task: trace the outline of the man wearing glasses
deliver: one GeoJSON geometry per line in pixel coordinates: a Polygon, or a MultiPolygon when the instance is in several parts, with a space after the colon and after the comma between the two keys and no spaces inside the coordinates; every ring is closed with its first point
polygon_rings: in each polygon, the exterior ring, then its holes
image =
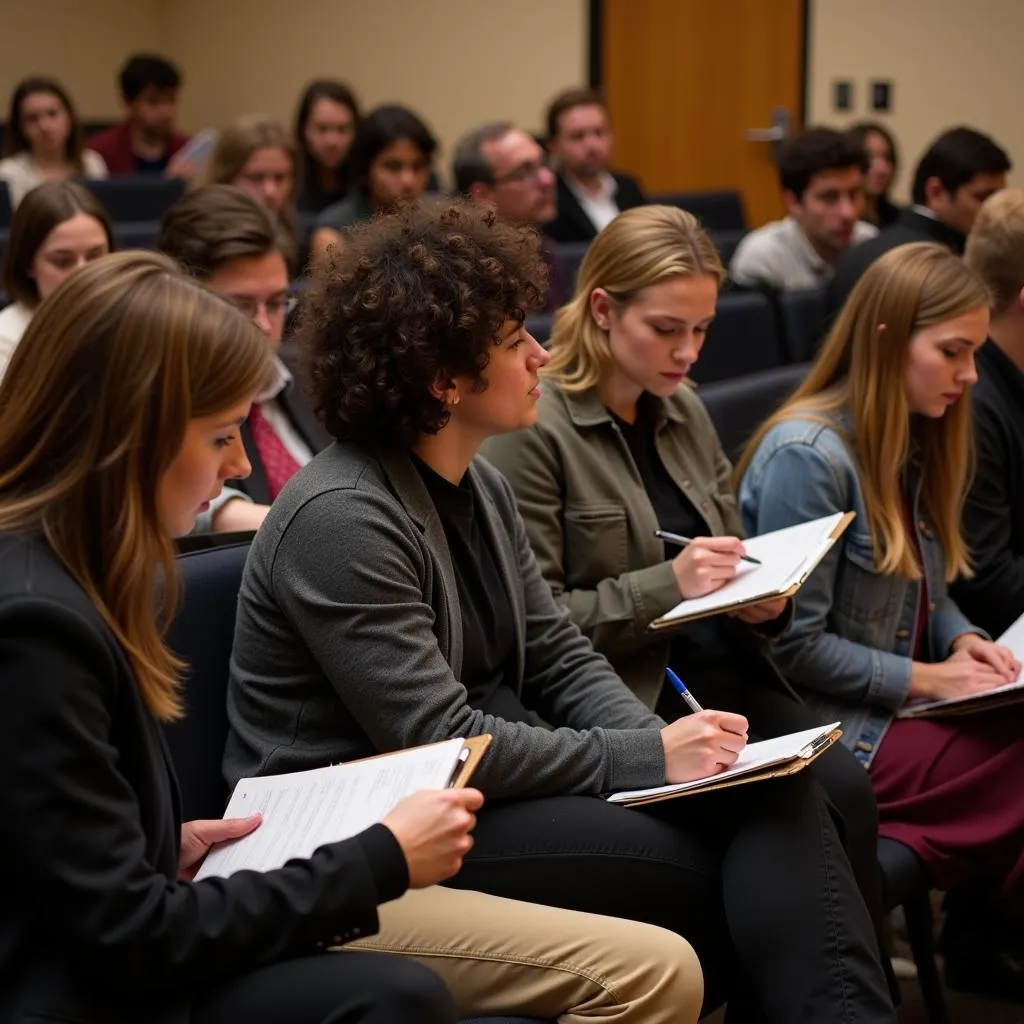
{"type": "MultiPolygon", "coordinates": [[[[459,140],[453,156],[453,176],[456,189],[478,203],[494,209],[498,216],[511,223],[539,228],[556,216],[556,178],[550,167],[548,155],[529,134],[505,120],[486,124],[470,131],[459,140]]],[[[548,244],[543,244],[542,253],[549,266],[549,287],[546,311],[553,311],[567,299],[564,275],[548,244]]]]}
{"type": "MultiPolygon", "coordinates": [[[[244,312],[265,335],[276,354],[280,347],[286,321],[295,299],[290,295],[287,263],[283,251],[286,245],[268,209],[239,188],[213,183],[188,194],[167,212],[162,223],[156,247],[183,265],[195,277],[244,312]]],[[[289,478],[331,441],[281,358],[275,358],[273,377],[255,403],[241,431],[252,474],[223,491],[197,523],[196,532],[231,532],[257,529],[272,503],[289,478]]]]}

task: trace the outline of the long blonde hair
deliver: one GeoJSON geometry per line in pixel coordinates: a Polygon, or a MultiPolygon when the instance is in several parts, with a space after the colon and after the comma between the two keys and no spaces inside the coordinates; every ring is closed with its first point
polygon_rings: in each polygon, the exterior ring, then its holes
{"type": "Polygon", "coordinates": [[[739,480],[770,428],[788,419],[804,419],[836,425],[835,414],[846,412],[851,428],[840,431],[856,463],[878,571],[911,579],[920,578],[917,556],[903,523],[901,477],[914,438],[922,459],[922,501],[932,520],[943,552],[948,580],[970,572],[968,550],[961,532],[962,507],[972,471],[972,438],[969,394],[938,418],[916,417],[913,425],[903,382],[909,346],[916,331],[989,306],[989,293],[981,279],[945,247],[930,243],[912,243],[889,251],[869,267],[847,300],[807,377],[793,395],[755,431],[735,469],[739,480]]]}
{"type": "Polygon", "coordinates": [[[102,616],[130,659],[144,700],[158,718],[169,721],[182,713],[178,691],[180,663],[162,642],[177,592],[172,540],[160,523],[157,494],[161,479],[181,448],[189,420],[223,412],[256,394],[269,376],[272,358],[265,338],[240,312],[187,277],[170,259],[153,253],[127,252],[102,257],[75,273],[39,306],[0,383],[0,531],[41,535],[102,616]]]}
{"type": "Polygon", "coordinates": [[[694,215],[675,207],[651,205],[627,209],[612,220],[592,242],[579,268],[575,297],[556,312],[550,344],[551,360],[541,372],[552,379],[566,392],[577,393],[598,385],[611,359],[607,333],[598,327],[590,311],[590,296],[595,288],[603,288],[618,307],[625,307],[644,289],[676,276],[711,275],[721,284],[726,272],[712,243],[694,215]]]}

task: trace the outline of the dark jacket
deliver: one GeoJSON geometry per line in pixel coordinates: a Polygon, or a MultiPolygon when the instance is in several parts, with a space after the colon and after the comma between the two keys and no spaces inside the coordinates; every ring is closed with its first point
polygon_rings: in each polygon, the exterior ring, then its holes
{"type": "MultiPolygon", "coordinates": [[[[324,449],[333,440],[315,415],[298,381],[293,379],[276,398],[299,435],[314,454],[324,449]]],[[[241,434],[245,450],[252,467],[250,475],[246,479],[230,481],[230,486],[246,494],[259,504],[271,504],[271,497],[265,469],[253,438],[250,424],[247,419],[241,426],[241,434]]]]}
{"type": "Polygon", "coordinates": [[[392,834],[380,824],[352,839],[320,848],[310,860],[264,874],[246,872],[192,884],[176,880],[180,843],[178,790],[161,729],[144,703],[126,655],[92,604],[42,541],[0,534],[0,819],[4,825],[0,870],[7,883],[0,909],[0,1022],[71,1022],[81,1024],[188,1024],[192,992],[202,986],[288,956],[312,953],[328,944],[377,932],[377,903],[398,897],[408,885],[404,858],[392,834]]]}
{"type": "Polygon", "coordinates": [[[449,738],[491,733],[494,739],[472,781],[492,798],[515,798],[568,793],[597,793],[662,784],[666,775],[660,729],[664,725],[630,691],[557,605],[535,561],[508,482],[480,458],[468,470],[482,532],[489,542],[512,609],[516,648],[503,681],[554,730],[493,717],[470,704],[462,682],[463,636],[455,573],[440,517],[408,454],[371,451],[354,444],[334,444],[300,471],[279,495],[252,545],[241,588],[228,696],[229,732],[224,771],[230,783],[245,776],[308,768],[449,738]]]}
{"type": "Polygon", "coordinates": [[[937,219],[922,214],[910,208],[900,211],[899,217],[893,225],[883,230],[874,238],[846,250],[839,259],[834,277],[828,287],[826,298],[826,323],[830,324],[867,268],[883,254],[901,245],[916,242],[935,242],[946,246],[959,255],[963,253],[966,240],[965,236],[937,219]]]}
{"type": "MultiPolygon", "coordinates": [[[[543,233],[556,242],[562,243],[590,241],[598,234],[597,229],[562,176],[558,174],[556,187],[557,217],[542,227],[543,233]]],[[[635,178],[626,174],[611,172],[617,186],[615,201],[620,211],[645,204],[647,200],[635,178]]]]}
{"type": "Polygon", "coordinates": [[[973,578],[957,582],[951,592],[968,618],[996,637],[1024,613],[1024,374],[991,339],[979,351],[977,359],[979,379],[972,393],[977,471],[964,509],[964,534],[970,549],[975,573],[973,578]]]}

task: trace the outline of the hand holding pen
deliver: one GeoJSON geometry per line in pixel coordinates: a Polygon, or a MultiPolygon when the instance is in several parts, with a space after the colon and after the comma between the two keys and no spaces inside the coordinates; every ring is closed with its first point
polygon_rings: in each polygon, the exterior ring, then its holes
{"type": "Polygon", "coordinates": [[[709,537],[687,538],[657,530],[655,535],[672,543],[685,543],[682,550],[671,562],[681,596],[685,599],[700,597],[715,591],[735,576],[737,567],[741,560],[751,561],[750,556],[745,556],[742,543],[737,537],[709,537]]]}
{"type": "Polygon", "coordinates": [[[661,731],[666,763],[666,782],[671,783],[684,782],[713,775],[734,764],[747,742],[747,720],[743,716],[728,712],[702,709],[680,678],[669,668],[667,674],[670,683],[694,713],[681,717],[661,731]]]}

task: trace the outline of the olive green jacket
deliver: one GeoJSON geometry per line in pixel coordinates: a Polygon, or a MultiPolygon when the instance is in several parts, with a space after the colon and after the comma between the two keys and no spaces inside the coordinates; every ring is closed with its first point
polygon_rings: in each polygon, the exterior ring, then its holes
{"type": "MultiPolygon", "coordinates": [[[[682,600],[671,564],[665,559],[663,543],[653,535],[660,524],[622,432],[594,390],[567,395],[548,380],[543,379],[536,426],[488,440],[481,451],[510,481],[542,572],[558,599],[569,607],[571,617],[647,706],[654,708],[668,662],[673,631],[648,632],[648,625],[682,600]]],[[[742,535],[731,478],[733,471],[702,402],[689,387],[681,387],[674,396],[660,401],[656,425],[656,445],[665,468],[704,520],[712,535],[742,535]]]]}

